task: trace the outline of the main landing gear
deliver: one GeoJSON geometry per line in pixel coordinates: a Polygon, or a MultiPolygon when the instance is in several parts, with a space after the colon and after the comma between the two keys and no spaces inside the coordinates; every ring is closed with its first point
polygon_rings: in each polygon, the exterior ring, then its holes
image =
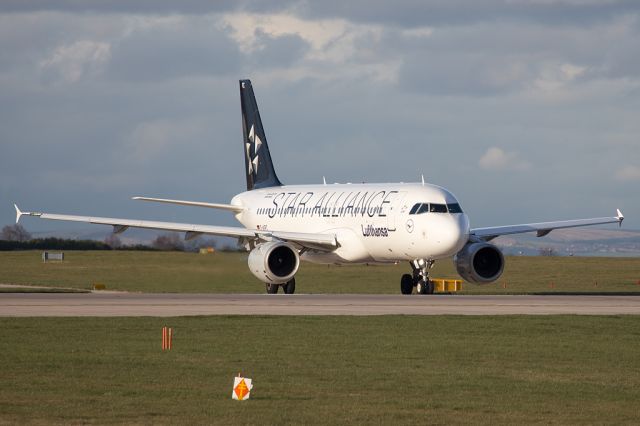
{"type": "Polygon", "coordinates": [[[402,294],[408,295],[412,294],[414,286],[418,294],[433,294],[434,290],[434,283],[429,278],[429,271],[433,266],[435,260],[418,259],[411,262],[410,263],[413,273],[411,274],[404,274],[401,279],[400,286],[402,294]]]}
{"type": "Polygon", "coordinates": [[[276,284],[266,283],[266,290],[268,294],[277,294],[281,286],[285,294],[295,294],[295,278],[293,278],[285,284],[276,284]]]}

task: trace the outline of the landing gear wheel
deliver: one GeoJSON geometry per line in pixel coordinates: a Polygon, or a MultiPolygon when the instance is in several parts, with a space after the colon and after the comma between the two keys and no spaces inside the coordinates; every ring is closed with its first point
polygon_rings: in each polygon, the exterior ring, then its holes
{"type": "Polygon", "coordinates": [[[280,286],[277,284],[266,283],[266,290],[268,294],[277,294],[280,286]]]}
{"type": "Polygon", "coordinates": [[[416,285],[416,289],[417,293],[423,295],[428,293],[429,282],[428,281],[426,282],[423,280],[419,280],[416,285]]]}
{"type": "Polygon", "coordinates": [[[412,276],[409,274],[404,274],[401,278],[400,286],[401,292],[404,295],[408,295],[412,294],[413,289],[414,285],[412,276]]]}
{"type": "Polygon", "coordinates": [[[283,289],[285,294],[294,294],[295,292],[295,278],[293,278],[285,284],[282,285],[283,289]]]}
{"type": "Polygon", "coordinates": [[[427,280],[427,294],[433,294],[435,289],[435,285],[433,281],[429,280],[428,282],[427,280]]]}

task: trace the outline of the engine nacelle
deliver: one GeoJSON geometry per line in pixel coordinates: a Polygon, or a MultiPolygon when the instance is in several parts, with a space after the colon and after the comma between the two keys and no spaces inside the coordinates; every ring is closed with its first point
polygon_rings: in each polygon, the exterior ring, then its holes
{"type": "Polygon", "coordinates": [[[454,261],[458,274],[467,281],[479,284],[494,282],[502,275],[504,266],[504,258],[500,250],[493,245],[483,242],[470,242],[465,245],[460,252],[455,255],[454,261]]]}
{"type": "Polygon", "coordinates": [[[300,260],[297,250],[290,244],[283,242],[269,242],[258,245],[249,253],[248,262],[249,269],[257,278],[263,282],[273,284],[284,284],[293,278],[298,269],[300,260]]]}

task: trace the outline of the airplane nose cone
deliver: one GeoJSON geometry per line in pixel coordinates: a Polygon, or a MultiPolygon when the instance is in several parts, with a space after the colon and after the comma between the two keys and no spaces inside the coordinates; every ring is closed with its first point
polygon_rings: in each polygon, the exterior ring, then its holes
{"type": "Polygon", "coordinates": [[[432,234],[432,239],[439,247],[438,251],[445,254],[447,256],[452,256],[459,252],[466,243],[468,239],[469,229],[469,223],[466,214],[454,214],[446,218],[441,225],[436,228],[432,234]]]}

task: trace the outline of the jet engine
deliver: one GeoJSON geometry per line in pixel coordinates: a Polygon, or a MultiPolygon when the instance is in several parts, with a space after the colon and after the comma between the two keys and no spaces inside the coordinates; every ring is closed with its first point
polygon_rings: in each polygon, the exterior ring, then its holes
{"type": "Polygon", "coordinates": [[[483,284],[492,282],[497,280],[502,274],[504,266],[504,258],[500,250],[493,245],[483,242],[469,242],[454,256],[454,261],[458,274],[466,280],[478,284],[483,284]]]}
{"type": "Polygon", "coordinates": [[[263,282],[273,284],[284,284],[293,278],[298,269],[300,261],[297,250],[291,245],[284,242],[273,242],[259,244],[250,253],[248,259],[249,268],[253,275],[263,282]]]}

